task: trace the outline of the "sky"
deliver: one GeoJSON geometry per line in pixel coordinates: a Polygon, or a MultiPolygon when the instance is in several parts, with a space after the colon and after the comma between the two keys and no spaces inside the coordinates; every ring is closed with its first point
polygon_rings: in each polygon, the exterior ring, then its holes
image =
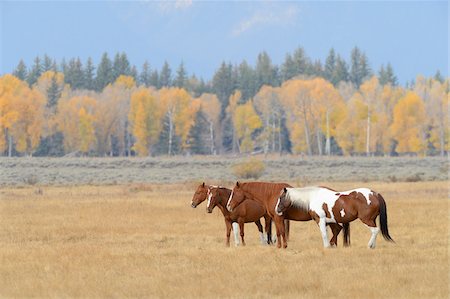
{"type": "Polygon", "coordinates": [[[91,56],[96,65],[105,51],[112,58],[116,52],[126,52],[131,63],[140,69],[146,59],[152,68],[160,68],[167,60],[174,71],[182,61],[188,72],[208,80],[223,61],[239,64],[244,59],[253,65],[259,52],[266,51],[275,64],[282,64],[287,53],[292,53],[301,46],[312,60],[320,59],[323,63],[331,47],[349,62],[351,49],[357,45],[366,54],[373,70],[377,72],[381,65],[390,62],[401,85],[413,79],[419,74],[432,77],[438,69],[444,76],[448,76],[448,21],[449,9],[447,1],[259,1],[197,1],[193,0],[159,1],[0,1],[0,74],[11,73],[21,58],[29,67],[36,56],[48,55],[59,62],[63,58],[79,57],[84,61],[91,56]]]}

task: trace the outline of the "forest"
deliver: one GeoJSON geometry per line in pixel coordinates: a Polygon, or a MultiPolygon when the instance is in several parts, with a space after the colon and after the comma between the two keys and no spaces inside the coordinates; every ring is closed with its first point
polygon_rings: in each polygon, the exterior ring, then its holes
{"type": "Polygon", "coordinates": [[[408,155],[419,156],[447,155],[449,151],[449,79],[441,76],[438,70],[433,77],[418,76],[403,86],[399,85],[391,64],[382,65],[377,72],[372,69],[364,52],[354,47],[348,61],[331,49],[324,62],[310,59],[301,46],[292,53],[287,53],[281,66],[274,64],[266,51],[258,54],[254,67],[244,60],[240,64],[222,63],[209,81],[188,72],[182,61],[174,71],[166,61],[159,71],[145,61],[139,72],[124,52],[115,54],[113,59],[105,52],[97,66],[90,57],[83,63],[78,57],[58,62],[47,55],[35,58],[33,64],[28,68],[22,59],[13,71],[0,77],[0,154],[4,156],[128,156],[247,154],[257,153],[275,154],[386,156],[408,155]]]}

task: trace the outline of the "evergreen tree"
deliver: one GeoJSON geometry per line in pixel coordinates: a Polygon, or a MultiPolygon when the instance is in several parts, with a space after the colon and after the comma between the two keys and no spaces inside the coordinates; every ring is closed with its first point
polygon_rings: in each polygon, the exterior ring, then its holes
{"type": "Polygon", "coordinates": [[[90,56],[87,60],[85,69],[84,70],[84,78],[85,82],[84,83],[84,87],[89,90],[94,90],[95,88],[95,83],[94,74],[95,68],[91,58],[90,56]]]}
{"type": "Polygon", "coordinates": [[[57,105],[58,101],[61,96],[62,90],[62,86],[59,86],[57,82],[56,75],[56,74],[52,76],[51,83],[47,91],[48,100],[47,105],[47,106],[51,108],[55,108],[57,105]]]}
{"type": "Polygon", "coordinates": [[[96,90],[99,91],[103,90],[105,86],[113,82],[112,65],[112,63],[108,56],[109,55],[105,52],[102,56],[101,61],[97,68],[96,85],[96,90]]]}
{"type": "Polygon", "coordinates": [[[295,71],[295,75],[302,75],[307,74],[308,69],[309,59],[306,55],[305,51],[302,47],[298,47],[300,48],[296,49],[293,55],[293,60],[295,71]]]}
{"type": "Polygon", "coordinates": [[[130,76],[134,79],[135,82],[138,82],[138,73],[137,69],[135,65],[132,65],[130,70],[129,75],[130,76]]]}
{"type": "Polygon", "coordinates": [[[19,63],[13,72],[13,75],[23,81],[26,80],[27,76],[27,68],[23,60],[21,59],[19,62],[19,63]]]}
{"type": "Polygon", "coordinates": [[[222,113],[223,114],[229,102],[229,98],[232,93],[235,89],[235,83],[233,79],[232,69],[232,65],[223,62],[219,68],[214,75],[212,81],[212,90],[217,96],[221,103],[222,113]]]}
{"type": "Polygon", "coordinates": [[[336,82],[336,87],[338,83],[342,81],[349,81],[349,73],[347,64],[344,59],[339,56],[341,55],[337,55],[336,61],[336,65],[332,78],[332,82],[336,82]]]}
{"type": "Polygon", "coordinates": [[[294,63],[292,56],[288,53],[289,54],[286,54],[285,60],[281,67],[281,81],[286,81],[290,79],[291,79],[297,75],[296,69],[294,63]]]}
{"type": "Polygon", "coordinates": [[[335,87],[338,82],[334,82],[336,78],[334,77],[336,65],[336,59],[335,52],[333,48],[331,48],[327,57],[326,60],[324,68],[324,75],[325,79],[332,83],[335,87]]]}
{"type": "Polygon", "coordinates": [[[129,61],[125,52],[121,52],[123,53],[116,53],[113,64],[112,75],[112,82],[114,82],[120,75],[124,75],[129,76],[131,71],[131,69],[129,61]]]}
{"type": "Polygon", "coordinates": [[[159,75],[157,70],[155,70],[151,73],[150,80],[150,86],[152,86],[158,89],[161,87],[160,82],[159,75]]]}
{"type": "Polygon", "coordinates": [[[46,54],[45,53],[43,60],[42,67],[42,71],[43,73],[48,71],[52,70],[53,64],[53,62],[50,57],[46,54]]]}
{"type": "Polygon", "coordinates": [[[364,80],[369,78],[372,73],[366,55],[360,51],[359,47],[354,47],[351,53],[351,60],[350,77],[350,81],[358,88],[364,80]]]}
{"type": "Polygon", "coordinates": [[[439,70],[437,70],[434,76],[434,79],[441,83],[445,82],[444,81],[444,79],[439,70]]]}
{"type": "Polygon", "coordinates": [[[165,61],[160,74],[159,79],[159,86],[162,87],[170,87],[172,83],[171,70],[171,69],[167,61],[165,61]]]}
{"type": "MultiPolygon", "coordinates": [[[[365,53],[362,53],[360,62],[361,68],[361,74],[362,82],[372,77],[372,71],[369,65],[368,59],[365,53]]],[[[390,65],[389,63],[388,66],[390,65]]],[[[392,72],[392,69],[391,70],[392,72]]]]}
{"type": "Polygon", "coordinates": [[[174,81],[174,86],[181,88],[185,88],[186,86],[187,80],[187,76],[186,71],[184,67],[184,63],[182,62],[181,62],[178,69],[177,68],[177,73],[176,77],[174,81]]]}
{"type": "Polygon", "coordinates": [[[208,141],[209,136],[208,131],[209,126],[204,113],[202,109],[199,109],[196,114],[195,119],[194,125],[191,127],[188,138],[189,150],[191,154],[195,154],[202,155],[209,154],[208,141]]]}
{"type": "Polygon", "coordinates": [[[311,69],[310,74],[315,77],[324,77],[324,70],[321,61],[318,59],[311,65],[311,69]]]}
{"type": "Polygon", "coordinates": [[[393,86],[396,86],[397,84],[397,79],[393,72],[393,71],[392,67],[390,63],[388,63],[386,68],[386,70],[382,64],[381,66],[378,74],[379,76],[379,81],[380,85],[385,86],[383,85],[389,84],[393,86]]]}
{"type": "Polygon", "coordinates": [[[261,86],[265,85],[276,86],[277,84],[276,76],[276,72],[274,67],[269,56],[266,52],[263,52],[258,55],[257,60],[255,71],[256,75],[256,90],[259,90],[261,86]]]}
{"type": "Polygon", "coordinates": [[[28,74],[27,81],[30,86],[37,82],[38,78],[41,76],[42,72],[42,67],[41,62],[39,57],[38,56],[34,59],[34,63],[31,70],[28,74]]]}
{"type": "MultiPolygon", "coordinates": [[[[163,120],[163,124],[161,132],[159,138],[158,142],[155,146],[155,153],[161,155],[167,155],[169,151],[169,118],[168,114],[166,114],[163,120]]],[[[180,153],[181,143],[181,138],[178,136],[174,134],[172,138],[171,153],[171,155],[175,155],[180,153]]],[[[174,125],[173,130],[175,130],[175,126],[174,125]]]]}
{"type": "Polygon", "coordinates": [[[149,64],[147,61],[145,61],[142,67],[142,69],[141,73],[139,77],[139,83],[147,87],[151,85],[150,82],[151,72],[149,64]]]}
{"type": "Polygon", "coordinates": [[[80,58],[76,58],[78,59],[71,59],[69,62],[68,66],[64,75],[65,81],[66,83],[70,84],[71,88],[75,90],[76,89],[80,89],[84,88],[84,84],[85,82],[84,77],[84,73],[82,64],[80,58]]]}
{"type": "Polygon", "coordinates": [[[241,90],[242,96],[242,101],[245,102],[251,98],[256,94],[256,81],[255,72],[249,64],[245,60],[238,66],[238,77],[236,83],[236,88],[241,90]]]}

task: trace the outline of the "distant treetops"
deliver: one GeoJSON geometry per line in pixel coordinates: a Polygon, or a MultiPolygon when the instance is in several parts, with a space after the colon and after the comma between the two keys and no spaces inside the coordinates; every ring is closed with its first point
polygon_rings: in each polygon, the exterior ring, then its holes
{"type": "Polygon", "coordinates": [[[352,50],[350,66],[331,49],[323,67],[320,61],[311,62],[301,47],[292,54],[287,54],[285,62],[279,67],[273,64],[266,52],[259,54],[254,68],[244,61],[238,66],[222,63],[209,83],[188,74],[182,62],[173,77],[167,61],[160,71],[152,70],[146,61],[140,73],[129,62],[125,53],[118,53],[112,61],[104,53],[98,67],[89,58],[84,67],[79,58],[58,64],[46,56],[41,60],[38,56],[29,70],[21,60],[13,73],[0,77],[0,151],[7,156],[19,155],[60,156],[71,153],[96,156],[163,155],[241,153],[288,153],[312,155],[391,155],[404,154],[427,155],[445,155],[449,150],[449,79],[444,79],[438,72],[432,79],[419,76],[405,87],[399,86],[390,64],[381,67],[378,75],[373,75],[366,56],[357,47],[352,50]]]}

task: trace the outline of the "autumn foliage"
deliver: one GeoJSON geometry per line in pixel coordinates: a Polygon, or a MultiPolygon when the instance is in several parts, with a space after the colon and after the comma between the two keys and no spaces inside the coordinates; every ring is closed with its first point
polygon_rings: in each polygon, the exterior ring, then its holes
{"type": "Polygon", "coordinates": [[[62,134],[61,142],[65,154],[74,153],[103,156],[195,154],[199,147],[203,147],[201,153],[214,154],[230,152],[239,153],[274,153],[291,152],[295,154],[320,155],[390,155],[394,154],[443,155],[449,152],[449,81],[440,80],[418,76],[415,84],[407,88],[382,83],[374,76],[361,83],[359,89],[349,82],[341,82],[337,87],[321,77],[295,77],[278,86],[263,85],[252,99],[244,99],[240,90],[236,89],[227,100],[225,106],[217,94],[204,93],[197,96],[181,87],[164,87],[160,89],[137,84],[133,77],[122,75],[99,91],[74,89],[64,81],[64,74],[52,71],[43,73],[31,87],[25,82],[10,74],[0,77],[0,151],[5,155],[32,155],[44,141],[51,145],[58,141],[57,134],[62,134]],[[224,147],[224,140],[228,140],[229,148],[224,147]]]}

